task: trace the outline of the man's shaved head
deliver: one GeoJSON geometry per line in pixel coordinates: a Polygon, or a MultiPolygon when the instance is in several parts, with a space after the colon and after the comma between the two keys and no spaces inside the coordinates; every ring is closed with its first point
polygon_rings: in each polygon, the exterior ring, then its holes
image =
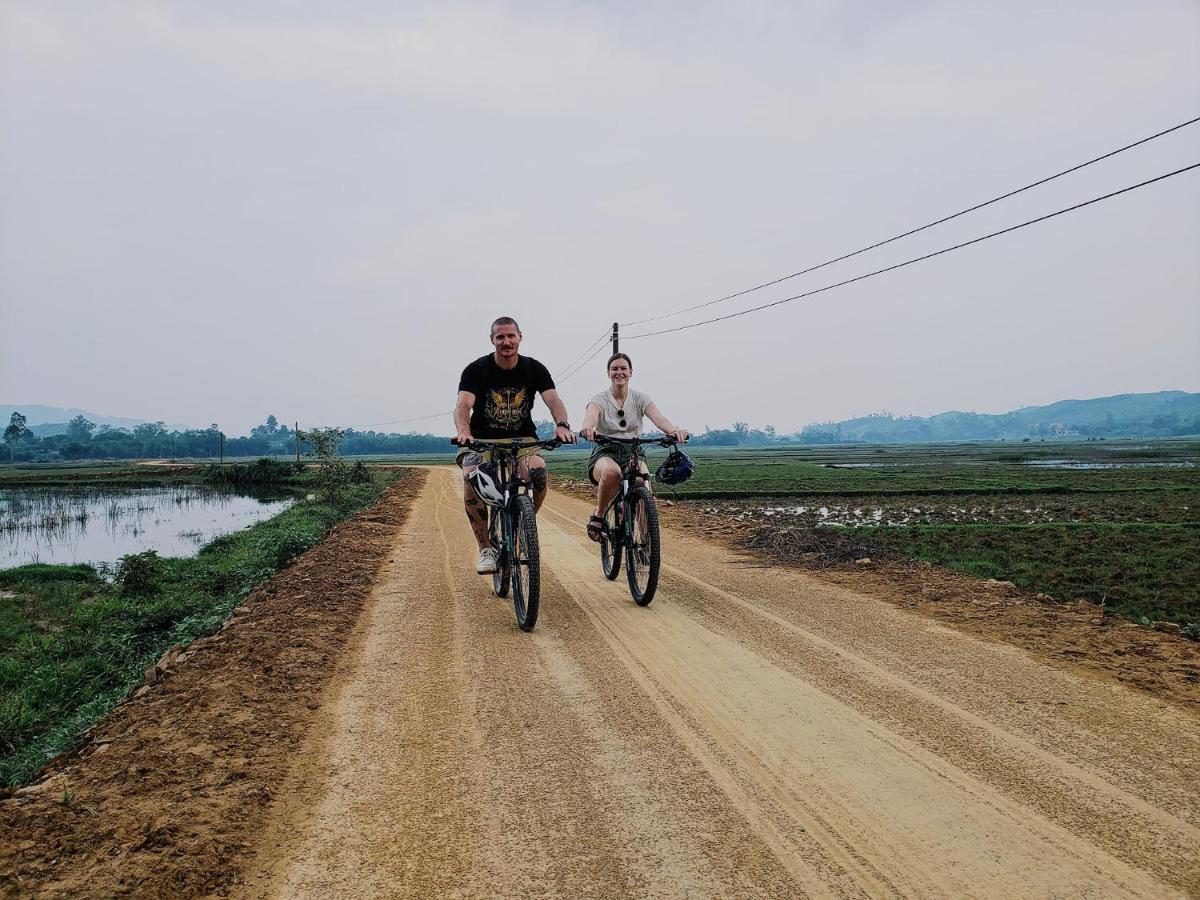
{"type": "Polygon", "coordinates": [[[490,334],[494,335],[497,327],[505,325],[511,325],[514,327],[518,334],[522,334],[517,321],[511,317],[503,316],[494,320],[490,328],[490,334]]]}

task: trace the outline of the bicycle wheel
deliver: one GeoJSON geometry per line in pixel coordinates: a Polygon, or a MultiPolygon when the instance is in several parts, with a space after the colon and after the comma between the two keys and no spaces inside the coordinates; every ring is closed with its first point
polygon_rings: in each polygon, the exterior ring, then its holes
{"type": "Polygon", "coordinates": [[[489,507],[489,529],[490,545],[497,554],[497,571],[492,574],[494,594],[501,598],[506,598],[509,592],[511,572],[511,566],[510,557],[504,552],[501,528],[501,511],[489,507]]]}
{"type": "Polygon", "coordinates": [[[533,499],[525,494],[517,498],[511,514],[513,546],[511,574],[512,597],[518,625],[523,631],[531,631],[535,626],[538,614],[540,587],[540,555],[533,499]]]}
{"type": "Polygon", "coordinates": [[[605,532],[600,541],[600,555],[603,574],[610,580],[614,580],[618,577],[621,566],[621,541],[620,526],[618,522],[617,511],[621,501],[618,497],[614,502],[609,505],[604,514],[605,524],[605,532]]]}
{"type": "Polygon", "coordinates": [[[626,548],[627,576],[632,597],[638,605],[645,606],[651,602],[657,587],[661,558],[657,510],[652,496],[645,487],[637,487],[631,491],[628,504],[631,528],[631,540],[626,548]]]}

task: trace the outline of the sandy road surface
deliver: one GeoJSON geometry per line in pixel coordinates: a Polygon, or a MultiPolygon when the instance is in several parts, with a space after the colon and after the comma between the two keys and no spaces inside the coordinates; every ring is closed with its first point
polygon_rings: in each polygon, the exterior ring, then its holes
{"type": "Polygon", "coordinates": [[[539,517],[543,556],[543,611],[535,634],[517,631],[510,606],[470,571],[474,554],[453,471],[432,471],[357,630],[350,673],[335,686],[291,776],[286,803],[260,838],[258,860],[242,890],[252,896],[1081,896],[1180,896],[1200,893],[1200,731],[1190,714],[1114,684],[1082,679],[1041,664],[1008,647],[980,642],[848,590],[821,585],[800,574],[752,567],[713,545],[668,531],[662,586],[651,608],[633,606],[623,581],[605,582],[584,531],[585,503],[554,495],[539,517]]]}

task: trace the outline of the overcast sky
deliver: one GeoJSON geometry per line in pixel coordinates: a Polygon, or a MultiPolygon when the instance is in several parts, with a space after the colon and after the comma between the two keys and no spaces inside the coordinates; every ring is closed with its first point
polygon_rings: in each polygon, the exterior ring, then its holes
{"type": "MultiPolygon", "coordinates": [[[[522,350],[558,373],[610,326],[702,303],[857,249],[1200,115],[1200,6],[1193,0],[1045,2],[411,2],[0,2],[0,402],[41,403],[243,432],[272,413],[289,422],[367,426],[450,409],[462,366],[488,351],[488,323],[499,314],[517,317],[526,336],[522,350]]],[[[621,344],[635,362],[634,382],[678,423],[696,430],[741,420],[782,430],[881,410],[922,415],[953,409],[995,412],[1062,399],[1167,389],[1200,390],[1200,169],[1052,221],[874,279],[715,325],[621,344]]],[[[655,326],[673,326],[789,296],[986,233],[1200,161],[1200,123],[1059,181],[857,258],[655,326]]],[[[602,355],[560,388],[576,423],[589,396],[606,387],[602,355]]],[[[377,428],[450,432],[449,418],[377,428]]]]}

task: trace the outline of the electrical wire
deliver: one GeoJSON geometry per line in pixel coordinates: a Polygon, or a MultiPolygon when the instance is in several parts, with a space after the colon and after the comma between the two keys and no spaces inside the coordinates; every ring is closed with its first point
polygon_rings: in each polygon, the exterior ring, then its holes
{"type": "MultiPolygon", "coordinates": [[[[610,336],[611,330],[607,327],[597,340],[590,344],[586,350],[561,370],[559,375],[553,377],[557,383],[563,373],[577,364],[584,365],[593,358],[610,336]],[[582,357],[592,350],[596,348],[586,360],[582,357]]],[[[365,424],[364,428],[380,426],[403,424],[420,421],[425,421],[445,416],[453,416],[453,410],[445,413],[438,413],[401,419],[365,424]]],[[[567,378],[576,373],[572,372],[567,378]]]]}
{"type": "Polygon", "coordinates": [[[1085,207],[1195,169],[1200,166],[1199,162],[1188,166],[1127,187],[1022,223],[890,266],[819,288],[769,303],[703,321],[666,329],[626,336],[624,340],[631,340],[681,331],[737,317],[815,295],[945,254],[1085,207]]]}
{"type": "MultiPolygon", "coordinates": [[[[427,415],[367,424],[361,427],[368,428],[378,426],[395,425],[428,420],[453,415],[453,410],[445,413],[441,412],[427,415]]],[[[583,357],[599,345],[603,344],[609,338],[611,330],[607,327],[599,338],[595,341],[569,364],[563,367],[559,374],[554,377],[554,381],[558,381],[562,373],[576,366],[583,357]]],[[[580,364],[584,364],[596,355],[597,349],[580,364]]]]}
{"type": "Polygon", "coordinates": [[[601,334],[599,338],[591,344],[571,362],[561,368],[558,374],[553,377],[556,382],[562,374],[576,365],[582,358],[596,347],[597,345],[607,341],[611,335],[611,330],[607,327],[601,334]]]}
{"type": "Polygon", "coordinates": [[[564,377],[556,379],[556,384],[563,384],[579,372],[598,354],[603,350],[608,349],[602,344],[580,363],[568,374],[564,377]]]}
{"type": "Polygon", "coordinates": [[[424,421],[445,416],[453,416],[453,410],[436,413],[427,415],[412,417],[399,420],[393,420],[384,422],[368,423],[362,427],[367,428],[378,426],[402,424],[413,422],[424,421]]]}
{"type": "Polygon", "coordinates": [[[926,224],[862,248],[801,270],[726,296],[675,311],[627,323],[630,327],[672,317],[734,299],[845,260],[960,217],[1082,169],[1086,167],[1196,123],[1200,121],[1200,117],[1195,117],[1166,129],[1024,186],[926,224]]]}

